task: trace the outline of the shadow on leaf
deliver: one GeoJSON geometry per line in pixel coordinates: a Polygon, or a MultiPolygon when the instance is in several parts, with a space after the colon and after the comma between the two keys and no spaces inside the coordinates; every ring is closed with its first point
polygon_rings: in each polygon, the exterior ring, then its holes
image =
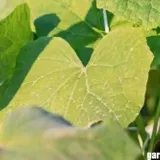
{"type": "MultiPolygon", "coordinates": [[[[35,20],[35,26],[37,33],[38,36],[53,36],[60,37],[64,39],[70,44],[77,54],[79,58],[85,66],[87,65],[92,54],[93,50],[95,46],[95,42],[102,38],[102,33],[99,33],[104,31],[103,16],[102,10],[98,9],[97,9],[95,0],[93,0],[92,6],[89,10],[84,20],[83,20],[78,23],[74,24],[65,30],[63,30],[59,24],[60,24],[61,20],[56,14],[52,14],[44,15],[35,20]]],[[[110,20],[112,16],[109,16],[110,20]]],[[[67,18],[66,16],[66,20],[67,22],[67,18]]]]}
{"type": "Polygon", "coordinates": [[[48,14],[44,15],[38,18],[34,21],[34,23],[36,30],[37,35],[42,36],[46,36],[59,24],[60,20],[56,14],[48,14]]]}
{"type": "Polygon", "coordinates": [[[20,87],[23,81],[27,75],[32,66],[38,57],[39,55],[45,48],[52,38],[45,37],[45,41],[44,38],[41,38],[38,40],[30,43],[23,48],[21,50],[17,58],[17,60],[16,69],[14,74],[10,82],[9,83],[9,87],[8,87],[3,95],[3,97],[1,97],[0,104],[0,108],[1,110],[7,106],[14,96],[20,87]],[[32,54],[26,54],[24,53],[28,53],[28,49],[29,51],[32,47],[32,54]],[[20,73],[22,64],[23,64],[24,69],[20,73]],[[24,62],[28,61],[27,62],[27,63],[24,62]],[[33,44],[34,42],[34,46],[33,44]]]}

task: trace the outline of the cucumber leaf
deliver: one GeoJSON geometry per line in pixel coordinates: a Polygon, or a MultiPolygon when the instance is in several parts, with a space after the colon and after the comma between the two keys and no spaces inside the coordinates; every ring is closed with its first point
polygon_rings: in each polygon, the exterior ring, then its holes
{"type": "Polygon", "coordinates": [[[0,118],[7,112],[7,108],[12,109],[22,106],[35,105],[43,106],[53,112],[63,115],[66,119],[71,121],[75,124],[80,126],[87,125],[89,122],[94,121],[102,120],[106,118],[110,118],[110,115],[118,120],[122,126],[126,126],[136,118],[144,102],[144,97],[146,89],[146,85],[148,77],[148,73],[153,56],[148,47],[142,30],[124,25],[123,28],[116,28],[101,40],[101,41],[96,48],[87,67],[82,64],[69,44],[60,38],[51,38],[43,37],[27,45],[21,52],[17,60],[16,71],[11,81],[11,85],[7,90],[1,105],[9,106],[0,112],[0,118]]]}

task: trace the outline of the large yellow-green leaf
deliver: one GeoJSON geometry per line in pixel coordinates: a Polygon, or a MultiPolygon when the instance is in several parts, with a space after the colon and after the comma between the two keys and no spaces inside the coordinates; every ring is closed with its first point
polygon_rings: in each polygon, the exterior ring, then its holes
{"type": "Polygon", "coordinates": [[[18,110],[10,114],[4,122],[3,128],[1,130],[0,143],[2,146],[0,154],[2,160],[45,160],[110,160],[135,160],[140,154],[140,150],[138,146],[133,142],[125,132],[118,124],[113,121],[108,120],[104,124],[94,128],[88,129],[78,129],[73,127],[66,121],[57,115],[51,114],[40,108],[34,107],[29,107],[18,110]]]}
{"type": "Polygon", "coordinates": [[[62,115],[69,120],[78,125],[85,125],[91,121],[107,118],[111,115],[119,121],[123,126],[127,126],[132,121],[133,121],[138,114],[144,101],[144,97],[150,64],[152,60],[152,54],[146,44],[146,42],[141,29],[134,28],[126,26],[122,28],[116,28],[101,40],[101,41],[96,48],[87,67],[84,67],[69,44],[60,38],[49,39],[51,38],[41,38],[25,47],[21,52],[17,60],[16,72],[12,80],[11,85],[5,94],[5,97],[1,105],[9,106],[1,112],[0,117],[1,117],[9,110],[25,105],[39,105],[49,109],[51,111],[62,115]],[[23,83],[19,89],[19,86],[23,80],[23,83]],[[26,73],[30,70],[28,74],[26,73]]]}
{"type": "Polygon", "coordinates": [[[114,13],[114,14],[122,19],[126,20],[142,25],[145,29],[149,29],[156,28],[160,23],[160,1],[158,0],[97,0],[97,4],[98,8],[103,8],[109,11],[114,13]]]}

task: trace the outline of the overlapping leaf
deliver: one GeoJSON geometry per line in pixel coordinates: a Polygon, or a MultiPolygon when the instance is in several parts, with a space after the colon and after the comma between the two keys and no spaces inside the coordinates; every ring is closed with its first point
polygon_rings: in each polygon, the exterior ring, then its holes
{"type": "Polygon", "coordinates": [[[48,108],[50,111],[58,113],[62,115],[69,120],[78,125],[85,125],[91,121],[98,120],[109,117],[110,114],[117,119],[123,126],[127,126],[130,122],[134,120],[136,116],[139,112],[144,101],[144,97],[148,73],[152,59],[152,54],[148,48],[141,30],[126,26],[122,28],[118,28],[109,33],[99,44],[95,50],[91,59],[87,67],[84,67],[79,60],[72,48],[63,40],[59,38],[49,39],[51,38],[41,38],[25,47],[21,52],[17,61],[16,72],[12,80],[11,85],[5,94],[5,97],[2,105],[7,105],[9,106],[0,113],[1,118],[7,111],[7,108],[12,109],[16,108],[18,106],[39,105],[48,108]],[[23,80],[23,84],[19,87],[23,80]]]}
{"type": "Polygon", "coordinates": [[[113,121],[109,121],[109,120],[102,125],[91,129],[81,129],[73,128],[70,123],[58,116],[51,114],[40,108],[34,107],[30,107],[28,108],[24,108],[10,114],[4,122],[1,134],[0,140],[0,144],[3,145],[2,152],[0,152],[1,158],[3,160],[36,160],[34,159],[44,160],[44,159],[48,160],[52,159],[53,160],[92,160],[96,159],[101,160],[111,159],[114,160],[134,160],[140,155],[140,150],[119,125],[113,121]],[[117,138],[117,134],[119,135],[117,138]]]}
{"type": "Polygon", "coordinates": [[[114,13],[114,14],[122,19],[127,20],[128,20],[137,24],[141,25],[146,29],[150,29],[158,27],[160,23],[160,1],[158,0],[139,0],[141,1],[133,0],[97,0],[98,9],[99,8],[103,8],[109,11],[114,13]]]}

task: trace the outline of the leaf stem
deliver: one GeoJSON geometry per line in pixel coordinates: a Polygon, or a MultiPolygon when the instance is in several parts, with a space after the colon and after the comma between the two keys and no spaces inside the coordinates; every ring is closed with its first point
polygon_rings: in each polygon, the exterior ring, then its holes
{"type": "Polygon", "coordinates": [[[145,128],[144,122],[142,117],[141,114],[137,117],[136,122],[136,123],[138,130],[138,131],[143,141],[143,143],[144,143],[147,137],[147,134],[145,128]]]}
{"type": "Polygon", "coordinates": [[[108,22],[107,13],[105,9],[103,9],[103,16],[104,22],[105,32],[108,33],[109,33],[109,26],[108,22]]]}
{"type": "Polygon", "coordinates": [[[158,98],[158,102],[157,109],[155,117],[153,129],[150,143],[149,148],[149,152],[152,152],[153,150],[156,137],[158,127],[158,123],[160,114],[160,98],[158,98]]]}
{"type": "Polygon", "coordinates": [[[146,149],[145,151],[146,147],[145,146],[148,141],[146,141],[148,137],[145,129],[144,121],[141,114],[140,113],[136,120],[135,123],[136,121],[137,131],[138,129],[138,133],[139,137],[138,135],[139,139],[138,137],[139,142],[142,152],[142,153],[144,157],[146,153],[146,149]]]}

